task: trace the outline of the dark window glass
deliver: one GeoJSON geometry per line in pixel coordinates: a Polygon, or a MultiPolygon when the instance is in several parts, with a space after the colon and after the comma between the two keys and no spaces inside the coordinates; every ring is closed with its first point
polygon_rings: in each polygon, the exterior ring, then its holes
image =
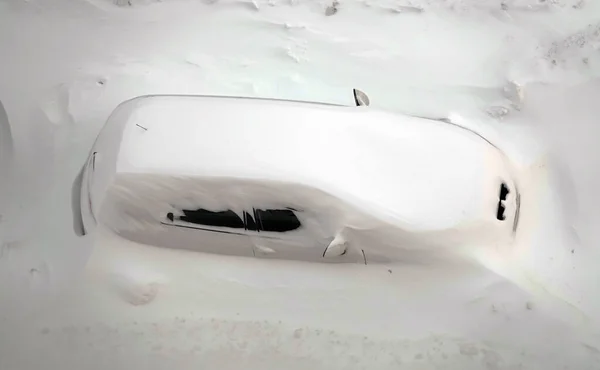
{"type": "Polygon", "coordinates": [[[255,212],[258,218],[260,226],[260,230],[275,232],[284,232],[297,229],[302,225],[292,210],[284,209],[271,209],[263,210],[257,209],[255,212]]]}
{"type": "MultiPolygon", "coordinates": [[[[178,218],[182,221],[202,225],[221,227],[236,228],[244,228],[244,223],[240,217],[236,213],[231,210],[214,212],[203,209],[198,209],[196,210],[183,210],[184,215],[178,218]]],[[[166,216],[171,220],[172,215],[166,216]]]]}
{"type": "Polygon", "coordinates": [[[502,201],[501,200],[498,204],[497,213],[496,218],[497,216],[497,220],[504,221],[505,219],[505,207],[502,201]]]}
{"type": "Polygon", "coordinates": [[[258,230],[257,225],[254,218],[247,212],[244,212],[244,220],[246,227],[246,229],[252,231],[256,231],[258,230]]]}
{"type": "Polygon", "coordinates": [[[501,201],[506,200],[507,196],[510,192],[509,188],[505,185],[507,184],[502,183],[500,189],[499,197],[501,201]]]}

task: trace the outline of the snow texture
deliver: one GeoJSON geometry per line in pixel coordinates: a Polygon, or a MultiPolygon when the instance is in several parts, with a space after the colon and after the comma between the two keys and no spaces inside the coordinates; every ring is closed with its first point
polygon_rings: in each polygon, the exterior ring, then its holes
{"type": "MultiPolygon", "coordinates": [[[[0,369],[235,369],[538,369],[600,369],[598,235],[600,199],[597,195],[600,164],[597,145],[600,60],[596,28],[600,21],[600,3],[593,1],[339,1],[134,1],[117,4],[109,0],[0,1],[0,44],[4,51],[0,71],[0,98],[10,120],[14,158],[0,169],[0,369]],[[250,96],[319,101],[353,105],[353,87],[369,94],[370,106],[428,117],[447,117],[490,138],[510,158],[523,191],[521,227],[526,231],[512,247],[490,243],[473,248],[468,255],[455,259],[414,251],[400,263],[371,265],[302,263],[212,255],[127,242],[101,227],[93,237],[78,238],[72,231],[71,188],[109,114],[124,100],[147,94],[193,94],[250,96]]],[[[6,154],[4,130],[1,151],[6,154]]]]}

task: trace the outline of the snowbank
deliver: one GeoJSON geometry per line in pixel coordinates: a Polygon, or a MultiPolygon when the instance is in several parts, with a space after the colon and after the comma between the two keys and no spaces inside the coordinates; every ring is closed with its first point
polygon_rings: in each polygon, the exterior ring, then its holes
{"type": "Polygon", "coordinates": [[[550,88],[530,81],[578,83],[599,75],[596,33],[598,3],[549,2],[538,10],[502,8],[499,2],[412,2],[401,5],[425,10],[387,8],[383,2],[341,3],[331,17],[325,14],[331,3],[260,3],[175,1],[121,8],[105,1],[56,1],[0,2],[0,43],[5,51],[0,72],[0,97],[10,115],[15,157],[14,186],[7,197],[10,213],[0,235],[4,253],[0,259],[0,313],[4,319],[0,337],[0,368],[195,368],[199,367],[297,368],[456,368],[598,368],[597,334],[598,299],[595,295],[596,200],[593,184],[599,178],[591,161],[598,156],[592,141],[595,85],[550,88]],[[500,252],[444,269],[439,262],[429,266],[417,258],[401,266],[361,270],[342,266],[329,270],[315,266],[193,256],[185,252],[166,258],[164,250],[127,243],[99,232],[93,255],[89,239],[76,239],[71,227],[70,189],[95,137],[110,112],[124,99],[155,93],[247,95],[347,103],[355,86],[369,93],[372,105],[429,116],[483,117],[490,106],[506,107],[509,113],[482,129],[509,138],[505,145],[527,167],[539,166],[546,189],[548,223],[517,253],[500,252]],[[504,90],[513,81],[524,87],[525,100],[520,114],[504,90]],[[573,178],[572,184],[555,181],[557,157],[573,178]],[[528,137],[533,130],[548,134],[547,147],[528,137]],[[524,154],[519,144],[533,143],[524,154]]]}

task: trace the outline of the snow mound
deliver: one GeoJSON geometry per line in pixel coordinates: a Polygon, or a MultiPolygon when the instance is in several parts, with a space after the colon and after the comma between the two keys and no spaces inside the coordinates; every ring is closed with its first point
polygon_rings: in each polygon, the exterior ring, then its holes
{"type": "MultiPolygon", "coordinates": [[[[348,4],[356,3],[368,7],[376,7],[389,10],[398,13],[418,13],[424,11],[435,11],[446,10],[465,14],[479,12],[524,11],[547,11],[584,8],[588,1],[584,0],[459,0],[377,0],[369,1],[359,0],[340,2],[336,0],[260,0],[242,1],[220,0],[199,0],[207,4],[232,2],[243,3],[251,3],[258,9],[263,6],[278,6],[319,5],[326,6],[325,15],[331,16],[337,13],[339,9],[348,4]]],[[[120,7],[144,6],[156,3],[183,1],[181,0],[87,0],[110,4],[120,7]]]]}

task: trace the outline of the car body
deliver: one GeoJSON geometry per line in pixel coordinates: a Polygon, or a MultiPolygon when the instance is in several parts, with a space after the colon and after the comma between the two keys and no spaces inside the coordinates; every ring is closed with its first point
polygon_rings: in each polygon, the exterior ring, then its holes
{"type": "Polygon", "coordinates": [[[424,251],[432,253],[470,243],[508,242],[513,238],[518,222],[519,196],[509,163],[501,151],[479,134],[448,121],[397,114],[367,107],[369,98],[356,99],[356,107],[270,99],[203,96],[162,96],[140,97],[123,103],[114,111],[101,131],[74,186],[74,210],[81,234],[90,233],[99,223],[129,240],[162,247],[241,256],[324,262],[362,263],[399,260],[424,251]]]}

